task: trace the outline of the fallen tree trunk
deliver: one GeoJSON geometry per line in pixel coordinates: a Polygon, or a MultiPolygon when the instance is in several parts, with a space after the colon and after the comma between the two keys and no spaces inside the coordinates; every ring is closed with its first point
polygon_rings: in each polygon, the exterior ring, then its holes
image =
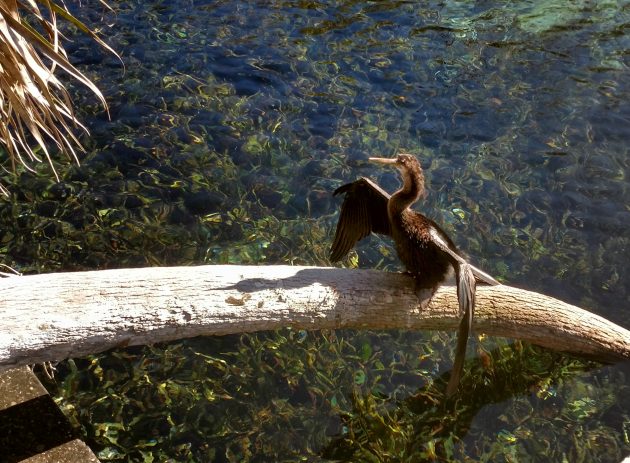
{"type": "MultiPolygon", "coordinates": [[[[22,365],[82,356],[119,346],[149,344],[203,335],[219,335],[291,327],[303,329],[357,328],[362,329],[422,329],[455,330],[458,325],[458,306],[454,287],[444,286],[437,292],[427,309],[418,309],[412,278],[404,275],[371,270],[281,266],[201,266],[197,267],[161,267],[18,276],[0,279],[0,369],[22,365]]],[[[491,335],[517,338],[553,349],[584,355],[604,361],[630,359],[630,332],[594,314],[547,296],[503,285],[478,287],[474,330],[491,335]]]]}

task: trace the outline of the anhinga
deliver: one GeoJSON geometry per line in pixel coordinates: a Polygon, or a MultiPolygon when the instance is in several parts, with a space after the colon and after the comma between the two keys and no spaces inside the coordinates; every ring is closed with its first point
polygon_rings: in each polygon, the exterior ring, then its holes
{"type": "Polygon", "coordinates": [[[422,308],[426,307],[433,295],[446,278],[451,266],[455,271],[460,314],[462,318],[459,328],[455,360],[446,393],[450,397],[457,389],[464,362],[467,342],[472,323],[475,302],[476,280],[493,285],[499,284],[491,276],[467,263],[453,242],[435,222],[409,207],[425,194],[424,175],[419,161],[411,154],[399,154],[394,159],[369,157],[369,161],[396,167],[402,174],[403,186],[391,196],[372,181],[365,177],[335,189],[334,196],[341,193],[345,195],[330,254],[330,261],[336,262],[343,258],[357,242],[372,232],[392,237],[399,257],[408,272],[415,276],[417,293],[422,308]]]}

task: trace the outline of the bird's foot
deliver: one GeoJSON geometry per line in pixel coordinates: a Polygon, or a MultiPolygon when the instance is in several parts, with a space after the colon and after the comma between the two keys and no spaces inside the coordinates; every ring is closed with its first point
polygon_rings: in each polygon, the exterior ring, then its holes
{"type": "Polygon", "coordinates": [[[419,301],[420,308],[424,311],[430,302],[435,291],[434,289],[430,288],[416,286],[415,293],[419,301]]]}

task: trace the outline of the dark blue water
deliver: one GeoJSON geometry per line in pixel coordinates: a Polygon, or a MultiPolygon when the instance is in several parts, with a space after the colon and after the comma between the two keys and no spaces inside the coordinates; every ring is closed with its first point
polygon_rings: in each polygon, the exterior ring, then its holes
{"type": "MultiPolygon", "coordinates": [[[[335,212],[327,193],[331,188],[358,175],[375,175],[391,190],[398,184],[394,174],[377,172],[363,162],[369,154],[389,156],[402,149],[414,152],[423,160],[432,192],[423,208],[447,225],[459,244],[482,263],[511,282],[535,288],[593,308],[619,321],[628,320],[627,312],[606,308],[629,300],[624,278],[630,261],[625,253],[630,215],[627,205],[627,104],[627,4],[608,4],[531,2],[507,7],[490,3],[342,2],[175,2],[147,3],[120,2],[107,35],[110,42],[123,56],[127,70],[123,75],[114,59],[79,41],[73,55],[77,62],[96,63],[87,70],[98,77],[111,102],[112,121],[88,119],[97,147],[113,146],[114,157],[101,153],[87,157],[86,166],[123,162],[122,181],[140,175],[144,162],[154,168],[155,183],[188,180],[194,172],[206,181],[199,193],[190,182],[169,196],[184,195],[184,208],[171,222],[197,222],[197,215],[239,205],[238,194],[280,219],[315,218],[335,212]],[[236,171],[225,178],[226,161],[236,171]]],[[[367,267],[381,258],[363,247],[367,267]]],[[[295,247],[287,247],[270,261],[285,260],[295,247]]]]}
{"type": "MultiPolygon", "coordinates": [[[[398,185],[397,176],[366,164],[367,156],[391,156],[402,150],[417,154],[425,169],[430,191],[422,210],[441,224],[473,261],[507,283],[548,294],[590,309],[625,326],[630,326],[628,275],[630,271],[629,124],[630,5],[625,1],[433,2],[391,1],[230,1],[199,1],[115,2],[116,15],[88,6],[75,11],[92,24],[98,24],[106,41],[123,56],[124,73],[116,59],[80,37],[68,45],[71,59],[95,80],[110,101],[110,121],[83,89],[74,89],[81,116],[91,131],[81,167],[65,168],[62,186],[24,174],[13,187],[18,199],[2,207],[4,260],[22,271],[203,263],[296,264],[324,265],[338,206],[329,193],[340,184],[362,175],[371,177],[392,192],[398,185]]],[[[623,366],[595,370],[538,353],[543,368],[510,360],[492,374],[482,369],[476,379],[497,385],[519,373],[529,386],[508,387],[506,396],[479,404],[469,396],[465,402],[477,411],[449,437],[437,439],[443,459],[450,447],[459,456],[518,459],[546,452],[534,435],[552,431],[552,459],[618,461],[620,455],[630,453],[627,389],[623,366]]],[[[268,461],[272,446],[312,459],[349,425],[347,415],[369,414],[350,399],[352,386],[364,385],[352,372],[336,394],[321,384],[291,384],[289,392],[269,386],[249,410],[247,392],[228,392],[241,404],[240,417],[265,413],[265,402],[289,401],[296,416],[292,437],[310,446],[280,444],[281,430],[256,430],[247,450],[233,450],[244,430],[235,431],[229,423],[211,439],[189,444],[198,460],[204,444],[216,450],[207,461],[229,461],[230,451],[250,461],[268,461]],[[347,398],[330,431],[320,436],[313,430],[326,413],[309,415],[295,404],[318,403],[318,397],[347,398]]],[[[372,387],[389,397],[381,404],[392,413],[401,397],[415,394],[418,352],[399,368],[416,379],[378,383],[378,365],[370,361],[372,387]]],[[[390,367],[404,350],[422,342],[441,352],[452,338],[423,334],[406,341],[403,334],[373,335],[386,340],[376,345],[390,367]]],[[[372,238],[358,246],[358,266],[393,270],[399,267],[388,242],[372,238]]],[[[375,451],[381,461],[407,461],[386,456],[389,451],[421,458],[400,442],[413,442],[413,432],[403,426],[392,448],[375,451]]],[[[485,339],[480,347],[501,356],[502,344],[485,339]]],[[[172,416],[164,429],[187,425],[186,418],[172,416]]],[[[351,453],[347,460],[368,461],[364,454],[351,453]]],[[[240,346],[228,342],[211,355],[240,346]]],[[[310,355],[289,350],[302,362],[310,355]]],[[[313,343],[338,343],[325,337],[313,343]]],[[[363,334],[345,334],[350,342],[363,334]]]]}

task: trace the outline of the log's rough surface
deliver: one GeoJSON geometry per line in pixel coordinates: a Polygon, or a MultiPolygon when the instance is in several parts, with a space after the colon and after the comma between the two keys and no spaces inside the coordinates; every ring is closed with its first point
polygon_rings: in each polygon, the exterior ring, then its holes
{"type": "MultiPolygon", "coordinates": [[[[393,328],[453,330],[458,327],[458,305],[454,287],[444,286],[437,292],[428,308],[422,311],[418,308],[411,278],[405,275],[371,270],[282,266],[201,266],[197,267],[161,267],[19,276],[0,279],[0,369],[22,365],[82,356],[119,346],[147,344],[203,335],[219,335],[289,327],[308,329],[362,328],[387,329],[393,328]]],[[[478,287],[474,330],[491,335],[517,338],[556,350],[575,353],[606,361],[630,359],[630,332],[592,313],[543,295],[503,285],[478,287]]]]}

